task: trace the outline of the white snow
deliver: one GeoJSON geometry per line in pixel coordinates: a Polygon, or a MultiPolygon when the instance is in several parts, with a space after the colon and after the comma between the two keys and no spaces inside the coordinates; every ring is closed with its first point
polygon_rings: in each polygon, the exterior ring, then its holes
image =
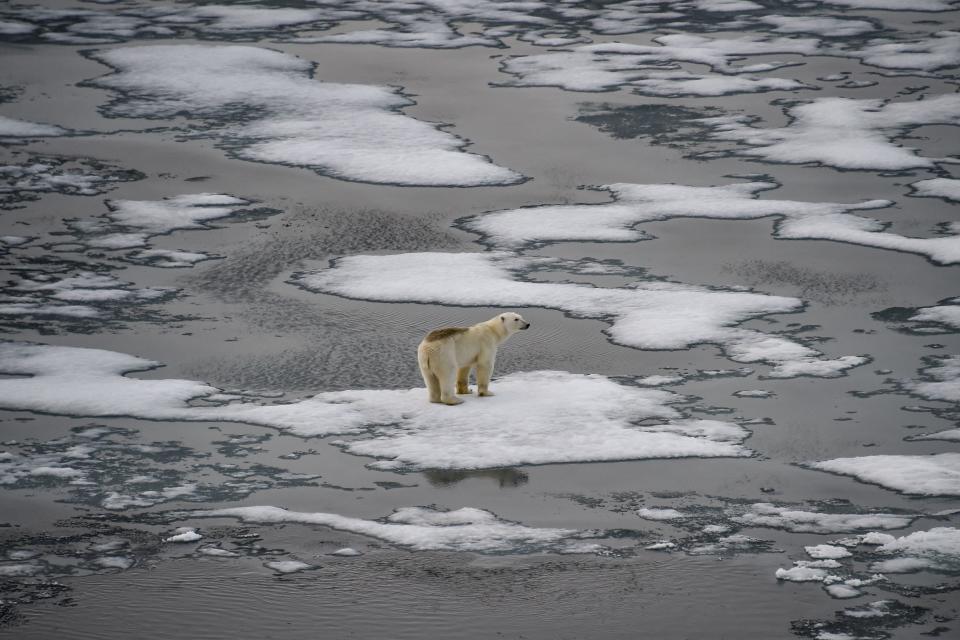
{"type": "Polygon", "coordinates": [[[487,552],[518,552],[555,551],[563,548],[566,540],[583,535],[572,529],[544,528],[533,528],[500,519],[488,511],[472,508],[443,511],[421,507],[400,508],[383,521],[367,520],[320,512],[311,513],[290,511],[273,506],[252,506],[203,511],[189,512],[190,517],[237,518],[244,522],[265,524],[282,523],[297,523],[321,526],[371,537],[414,550],[433,550],[487,552]]]}
{"type": "Polygon", "coordinates": [[[52,137],[65,135],[69,133],[66,129],[53,125],[39,124],[3,116],[0,116],[0,137],[52,137]]]}
{"type": "Polygon", "coordinates": [[[761,128],[753,125],[750,118],[742,116],[721,116],[704,118],[699,121],[715,128],[710,136],[717,140],[734,141],[744,145],[728,150],[728,154],[761,159],[767,162],[794,164],[817,163],[836,168],[885,171],[932,168],[942,161],[956,162],[954,159],[920,157],[913,148],[895,144],[892,140],[902,136],[906,128],[923,125],[960,125],[960,94],[946,94],[908,102],[890,102],[879,99],[856,99],[837,97],[826,97],[788,108],[789,124],[779,128],[761,128]]]}
{"type": "Polygon", "coordinates": [[[178,528],[173,536],[163,538],[164,542],[173,543],[188,543],[198,541],[204,537],[192,528],[183,527],[185,528],[178,528]]]}
{"type": "Polygon", "coordinates": [[[774,26],[773,32],[790,34],[797,33],[813,34],[825,37],[843,37],[859,35],[877,30],[874,24],[866,20],[846,19],[818,15],[802,16],[788,16],[774,14],[758,17],[760,22],[774,26]]]}
{"type": "Polygon", "coordinates": [[[581,284],[521,281],[516,274],[537,267],[550,266],[549,258],[528,258],[505,252],[480,253],[413,253],[389,255],[355,255],[339,259],[331,267],[298,275],[293,281],[308,289],[358,299],[397,302],[435,303],[462,306],[541,307],[559,309],[576,316],[601,319],[613,323],[607,333],[614,342],[642,349],[680,349],[701,343],[719,344],[730,358],[739,362],[767,362],[775,366],[770,377],[805,374],[833,377],[867,361],[864,357],[846,356],[832,360],[819,359],[820,353],[789,339],[735,326],[749,318],[798,310],[799,299],[736,291],[729,291],[663,281],[641,281],[624,288],[604,288],[581,284]],[[470,281],[470,288],[453,286],[454,282],[470,281]],[[394,274],[391,279],[383,279],[382,273],[394,274]]]}
{"type": "Polygon", "coordinates": [[[904,493],[916,495],[960,495],[960,453],[942,453],[930,455],[879,455],[836,459],[805,464],[810,468],[854,477],[861,481],[875,484],[904,493]]]}
{"type": "Polygon", "coordinates": [[[805,550],[810,557],[817,559],[837,559],[852,556],[851,552],[844,547],[826,544],[811,546],[806,546],[805,550]]]}
{"type": "Polygon", "coordinates": [[[909,321],[930,322],[942,324],[956,328],[960,328],[960,305],[944,305],[942,306],[937,306],[922,308],[914,315],[908,319],[909,321]]]}
{"type": "Polygon", "coordinates": [[[865,64],[886,69],[899,70],[916,70],[930,72],[945,68],[956,67],[960,62],[960,33],[953,31],[943,31],[916,40],[900,39],[875,39],[861,49],[834,49],[829,52],[833,55],[845,56],[859,59],[865,64]]]}
{"type": "Polygon", "coordinates": [[[793,532],[826,533],[836,533],[856,531],[867,529],[882,529],[886,530],[907,527],[917,516],[876,513],[867,514],[827,513],[805,511],[766,503],[757,503],[750,506],[748,512],[732,517],[733,521],[746,526],[778,528],[793,532]]]}
{"type": "Polygon", "coordinates": [[[671,34],[653,38],[657,45],[637,45],[613,42],[580,46],[567,51],[514,57],[503,63],[503,71],[516,77],[504,84],[508,86],[555,86],[570,91],[605,91],[624,86],[655,95],[699,95],[706,96],[745,91],[794,90],[809,87],[796,80],[748,75],[733,79],[722,76],[757,73],[786,65],[778,62],[760,63],[738,66],[734,64],[745,56],[790,53],[812,55],[817,51],[820,42],[815,39],[787,38],[764,38],[750,35],[721,40],[692,34],[671,34]],[[690,63],[708,65],[715,74],[696,74],[680,70],[676,63],[690,63]]]}
{"type": "MultiPolygon", "coordinates": [[[[350,453],[390,459],[373,464],[379,468],[477,468],[527,464],[699,456],[749,456],[752,452],[741,445],[750,432],[734,424],[713,420],[684,419],[669,405],[681,398],[667,391],[622,385],[603,376],[541,371],[513,374],[494,381],[496,400],[472,396],[456,410],[427,402],[425,389],[326,392],[296,403],[264,406],[245,403],[190,407],[188,400],[216,395],[221,390],[189,380],[135,379],[122,374],[155,368],[157,363],[109,351],[0,342],[0,372],[31,377],[0,378],[0,407],[81,416],[130,416],[154,420],[239,421],[285,429],[302,436],[363,432],[365,437],[341,444],[350,453]],[[634,422],[658,417],[658,424],[636,427],[634,422]]],[[[104,505],[111,509],[174,497],[145,492],[136,496],[110,495],[104,505]]]]}
{"type": "Polygon", "coordinates": [[[769,390],[755,389],[750,390],[738,390],[731,395],[743,398],[760,398],[764,399],[774,397],[776,394],[769,390]]]}
{"type": "Polygon", "coordinates": [[[887,200],[870,200],[852,204],[765,199],[757,199],[761,192],[777,188],[777,183],[760,181],[708,187],[701,187],[667,184],[639,184],[621,183],[601,186],[611,193],[613,199],[610,203],[536,206],[486,213],[467,218],[462,226],[486,237],[491,244],[507,247],[563,241],[633,242],[648,239],[650,235],[636,226],[649,222],[681,218],[699,218],[741,220],[777,217],[773,235],[778,238],[830,240],[921,254],[940,264],[960,263],[960,234],[927,238],[908,237],[884,231],[886,224],[874,219],[851,214],[855,211],[885,208],[893,203],[887,200]]]}
{"type": "Polygon", "coordinates": [[[933,359],[935,365],[920,369],[925,379],[905,381],[902,383],[904,388],[911,393],[933,400],[938,400],[950,402],[960,402],[960,356],[947,356],[933,359]]]}
{"type": "Polygon", "coordinates": [[[909,195],[919,197],[936,197],[956,202],[960,202],[960,180],[947,178],[933,178],[915,182],[908,185],[915,191],[909,195]]]}
{"type": "Polygon", "coordinates": [[[293,560],[286,560],[284,561],[269,561],[264,563],[264,566],[273,570],[281,574],[289,574],[315,568],[315,566],[301,561],[293,560]]]}
{"type": "Polygon", "coordinates": [[[667,521],[688,518],[687,514],[672,508],[639,508],[636,514],[643,519],[659,521],[667,521]]]}
{"type": "Polygon", "coordinates": [[[175,230],[186,229],[208,229],[206,222],[233,215],[242,207],[251,204],[251,201],[224,194],[202,193],[181,195],[158,201],[142,201],[124,200],[106,201],[111,211],[106,215],[114,224],[127,229],[137,229],[150,236],[170,233],[175,230]]]}
{"type": "Polygon", "coordinates": [[[830,575],[828,570],[819,568],[804,566],[795,566],[788,569],[778,568],[775,573],[776,580],[796,582],[822,582],[830,575]]]}
{"type": "Polygon", "coordinates": [[[478,155],[461,151],[466,142],[430,124],[403,115],[397,111],[413,102],[388,87],[320,82],[311,78],[313,64],[290,55],[261,48],[236,46],[160,45],[103,50],[90,55],[118,71],[93,81],[98,86],[125,93],[127,101],[111,105],[110,114],[129,117],[169,118],[186,112],[191,118],[210,123],[227,123],[213,131],[235,155],[249,160],[309,167],[336,178],[376,183],[427,186],[467,186],[515,184],[523,179],[519,174],[495,165],[478,155]]]}

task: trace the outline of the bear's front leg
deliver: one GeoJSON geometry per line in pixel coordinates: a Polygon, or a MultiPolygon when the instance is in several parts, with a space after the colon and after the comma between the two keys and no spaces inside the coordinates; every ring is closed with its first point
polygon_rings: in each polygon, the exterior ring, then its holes
{"type": "Polygon", "coordinates": [[[457,377],[456,390],[456,394],[469,394],[470,392],[468,382],[469,374],[471,367],[467,366],[459,369],[457,377]]]}

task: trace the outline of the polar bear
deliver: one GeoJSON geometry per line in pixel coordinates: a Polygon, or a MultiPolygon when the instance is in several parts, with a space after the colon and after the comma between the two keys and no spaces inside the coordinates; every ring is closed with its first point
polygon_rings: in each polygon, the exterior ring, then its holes
{"type": "Polygon", "coordinates": [[[475,367],[479,396],[492,396],[489,385],[498,346],[517,331],[528,329],[531,325],[516,313],[508,312],[469,327],[450,327],[431,331],[418,346],[418,360],[420,369],[428,390],[430,402],[456,405],[463,402],[456,394],[469,394],[468,379],[471,369],[475,367]]]}

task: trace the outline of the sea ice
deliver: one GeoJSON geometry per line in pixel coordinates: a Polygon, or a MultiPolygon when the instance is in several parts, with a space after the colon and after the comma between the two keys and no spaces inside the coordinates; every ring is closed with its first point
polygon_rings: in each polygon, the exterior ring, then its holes
{"type": "Polygon", "coordinates": [[[264,563],[264,566],[271,569],[280,574],[289,574],[316,568],[314,565],[295,560],[287,560],[283,561],[269,561],[264,563]]]}
{"type": "Polygon", "coordinates": [[[732,518],[733,521],[745,526],[778,528],[793,532],[824,533],[837,533],[858,531],[868,529],[896,529],[908,526],[917,516],[879,513],[856,514],[846,513],[828,513],[805,511],[787,507],[782,507],[768,503],[757,503],[750,506],[748,511],[732,518]]]}
{"type": "Polygon", "coordinates": [[[819,352],[789,339],[735,326],[750,318],[799,310],[799,299],[725,290],[661,281],[639,281],[625,288],[603,288],[580,284],[518,280],[519,273],[551,265],[549,258],[529,258],[506,252],[480,253],[413,253],[389,255],[356,255],[338,259],[331,267],[298,275],[292,280],[307,289],[357,299],[397,302],[435,303],[461,306],[540,307],[560,309],[575,316],[602,319],[613,323],[607,333],[614,342],[642,349],[682,349],[698,343],[718,343],[732,360],[743,362],[767,362],[775,366],[768,376],[815,375],[834,377],[867,361],[865,357],[849,356],[823,361],[819,352]],[[451,287],[452,279],[471,281],[470,288],[451,287]],[[395,275],[387,280],[382,277],[384,271],[395,275]]]}
{"type": "Polygon", "coordinates": [[[296,523],[321,526],[371,537],[414,550],[468,551],[485,553],[558,551],[563,549],[567,541],[585,535],[574,530],[553,528],[533,528],[503,520],[488,511],[472,508],[444,511],[421,507],[408,507],[397,510],[383,521],[367,520],[320,512],[313,513],[297,512],[270,506],[252,506],[212,510],[188,512],[189,517],[238,518],[244,522],[265,524],[282,523],[296,523]]]}
{"type": "Polygon", "coordinates": [[[519,174],[495,165],[482,156],[462,151],[467,143],[434,125],[403,115],[399,110],[413,103],[394,89],[377,86],[320,82],[312,78],[314,64],[280,52],[245,46],[162,45],[101,50],[88,55],[117,71],[92,81],[92,85],[121,92],[126,98],[105,108],[107,115],[161,119],[185,115],[217,127],[202,135],[217,135],[233,155],[249,160],[309,167],[332,177],[375,183],[426,186],[468,186],[516,184],[524,179],[519,174]]]}
{"type": "Polygon", "coordinates": [[[960,234],[927,238],[907,237],[884,231],[886,224],[877,220],[851,214],[855,211],[885,208],[894,203],[887,200],[872,200],[851,204],[765,199],[757,198],[761,192],[778,188],[776,182],[747,182],[719,186],[701,187],[667,184],[641,184],[619,183],[599,187],[612,193],[612,202],[596,204],[546,205],[498,211],[469,217],[460,221],[460,226],[485,236],[488,244],[509,247],[565,241],[592,241],[621,242],[646,240],[650,237],[637,224],[680,218],[702,218],[732,220],[748,220],[775,216],[774,236],[779,238],[829,240],[921,254],[940,264],[960,263],[960,234]]]}
{"type": "Polygon", "coordinates": [[[934,168],[939,162],[958,162],[952,158],[929,158],[917,155],[915,149],[894,144],[893,140],[904,135],[908,129],[923,125],[960,125],[960,94],[944,94],[910,102],[892,102],[879,99],[855,99],[839,97],[826,97],[788,108],[789,125],[778,128],[761,128],[753,125],[752,119],[742,116],[720,116],[704,118],[699,121],[714,128],[711,137],[717,140],[733,141],[745,146],[728,150],[727,154],[760,159],[767,162],[794,164],[816,163],[840,169],[888,171],[934,168]]]}
{"type": "Polygon", "coordinates": [[[39,124],[11,118],[0,115],[0,138],[7,137],[24,137],[28,138],[43,137],[53,137],[66,135],[70,132],[56,125],[39,124]]]}
{"type": "MultiPolygon", "coordinates": [[[[109,351],[0,342],[0,372],[31,377],[0,377],[0,407],[83,416],[129,416],[155,420],[234,421],[271,426],[307,436],[364,432],[365,436],[341,445],[350,453],[391,459],[374,465],[385,468],[404,466],[420,468],[472,468],[563,462],[704,456],[749,456],[752,452],[741,445],[750,432],[734,424],[712,420],[685,419],[669,405],[681,399],[668,391],[621,385],[603,376],[540,371],[513,374],[496,380],[497,403],[470,396],[454,415],[448,408],[426,402],[425,389],[326,392],[295,403],[263,406],[249,403],[191,407],[188,401],[218,394],[221,390],[188,380],[144,380],[126,377],[122,374],[156,368],[157,363],[109,351]],[[637,427],[633,423],[653,417],[661,423],[637,427]]],[[[103,504],[109,508],[152,504],[172,496],[143,493],[131,497],[112,493],[103,504]]]]}
{"type": "Polygon", "coordinates": [[[878,485],[908,494],[921,495],[960,495],[960,453],[941,453],[930,455],[879,455],[836,459],[805,464],[810,468],[854,477],[861,481],[878,485]]]}
{"type": "Polygon", "coordinates": [[[811,546],[806,546],[805,550],[810,557],[817,559],[832,559],[843,558],[851,556],[851,552],[844,547],[826,544],[811,546]]]}
{"type": "Polygon", "coordinates": [[[913,190],[912,196],[921,197],[936,197],[956,202],[960,202],[960,180],[948,178],[933,178],[914,182],[909,185],[913,190]]]}
{"type": "Polygon", "coordinates": [[[567,51],[514,57],[503,63],[502,70],[514,76],[505,86],[555,86],[570,91],[610,91],[622,86],[635,87],[641,92],[657,95],[716,95],[744,91],[791,90],[810,87],[798,81],[749,75],[740,82],[728,82],[718,75],[696,75],[679,70],[677,63],[694,63],[708,66],[717,74],[730,75],[768,71],[786,65],[776,62],[737,66],[733,63],[749,55],[766,55],[788,53],[809,55],[816,54],[820,40],[796,38],[766,38],[748,36],[726,39],[717,39],[691,34],[671,34],[653,38],[657,45],[637,45],[613,42],[580,46],[567,51]]]}
{"type": "Polygon", "coordinates": [[[643,519],[659,521],[667,521],[681,519],[688,517],[687,514],[672,508],[642,508],[637,511],[637,515],[643,519]]]}
{"type": "Polygon", "coordinates": [[[164,542],[173,543],[188,543],[198,541],[204,537],[192,528],[187,527],[177,528],[174,535],[164,538],[164,542]]]}
{"type": "Polygon", "coordinates": [[[910,380],[902,382],[903,388],[910,393],[927,399],[951,402],[960,402],[960,356],[933,357],[928,360],[933,364],[921,370],[922,380],[910,380]]]}

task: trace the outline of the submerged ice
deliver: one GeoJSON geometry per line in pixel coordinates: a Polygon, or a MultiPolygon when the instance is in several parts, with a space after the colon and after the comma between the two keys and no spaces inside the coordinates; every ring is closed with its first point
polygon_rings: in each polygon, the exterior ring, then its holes
{"type": "Polygon", "coordinates": [[[495,165],[482,156],[463,151],[466,142],[428,123],[403,115],[399,110],[414,103],[394,89],[367,85],[321,82],[312,78],[314,64],[280,52],[249,46],[158,45],[96,51],[88,55],[117,71],[91,82],[96,86],[117,91],[124,96],[103,109],[108,116],[166,119],[185,114],[209,126],[204,135],[219,138],[221,147],[242,159],[307,167],[336,178],[367,182],[413,186],[469,186],[514,184],[524,179],[517,173],[495,165]]]}

